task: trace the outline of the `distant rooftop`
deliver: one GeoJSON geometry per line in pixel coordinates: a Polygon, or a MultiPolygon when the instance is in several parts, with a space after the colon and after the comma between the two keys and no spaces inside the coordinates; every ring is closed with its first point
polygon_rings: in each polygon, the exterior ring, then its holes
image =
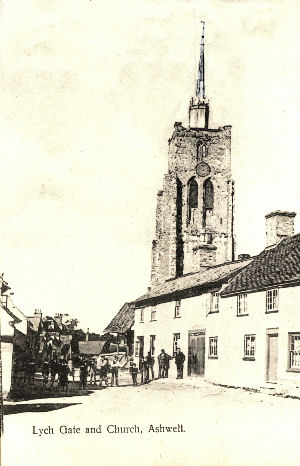
{"type": "Polygon", "coordinates": [[[79,352],[80,354],[89,355],[99,355],[101,352],[106,342],[107,341],[80,341],[78,342],[79,348],[79,352]]]}
{"type": "Polygon", "coordinates": [[[125,333],[131,328],[134,323],[134,307],[128,303],[125,303],[112,320],[108,326],[104,329],[103,333],[125,333]]]}

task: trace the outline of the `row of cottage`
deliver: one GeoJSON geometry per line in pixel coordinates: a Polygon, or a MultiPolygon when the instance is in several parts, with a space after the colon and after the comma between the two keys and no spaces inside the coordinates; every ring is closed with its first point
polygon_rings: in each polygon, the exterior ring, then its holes
{"type": "Polygon", "coordinates": [[[270,386],[281,392],[299,392],[300,382],[300,234],[293,235],[295,213],[276,211],[266,216],[267,230],[267,246],[260,254],[254,257],[243,255],[236,261],[228,262],[166,281],[160,285],[153,287],[130,305],[135,309],[134,327],[136,359],[150,351],[155,359],[163,347],[169,354],[174,355],[178,347],[186,354],[185,376],[201,376],[214,383],[235,386],[257,388],[270,386]]]}
{"type": "Polygon", "coordinates": [[[33,371],[37,371],[41,369],[42,364],[45,358],[59,357],[62,355],[67,358],[71,356],[72,352],[72,336],[65,324],[69,317],[67,314],[57,314],[53,317],[47,316],[43,316],[41,310],[35,310],[34,315],[30,317],[25,316],[24,313],[13,303],[11,290],[6,281],[0,276],[1,298],[1,385],[3,397],[6,398],[11,392],[24,384],[25,376],[26,372],[30,371],[31,366],[33,371]]]}
{"type": "Polygon", "coordinates": [[[54,317],[44,315],[40,309],[36,309],[33,316],[26,316],[13,302],[11,289],[1,275],[0,277],[1,301],[1,325],[0,378],[3,397],[6,398],[11,395],[24,385],[25,381],[29,382],[28,377],[32,371],[33,376],[41,377],[41,371],[44,360],[58,359],[63,356],[67,360],[72,359],[76,373],[75,381],[79,376],[76,371],[79,367],[79,355],[89,358],[98,356],[100,354],[112,356],[118,354],[122,365],[126,364],[133,351],[133,333],[131,329],[134,313],[128,304],[124,306],[115,318],[104,331],[101,340],[90,341],[89,328],[86,333],[80,330],[80,335],[75,335],[72,320],[67,313],[56,313],[54,317]],[[113,336],[116,331],[117,335],[113,336]]]}

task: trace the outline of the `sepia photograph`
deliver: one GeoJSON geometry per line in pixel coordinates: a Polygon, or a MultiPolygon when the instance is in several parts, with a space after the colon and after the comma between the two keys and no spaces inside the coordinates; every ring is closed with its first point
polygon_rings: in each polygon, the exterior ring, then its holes
{"type": "Polygon", "coordinates": [[[1,6],[0,48],[1,234],[0,263],[1,307],[1,462],[2,466],[129,465],[170,466],[212,466],[295,465],[299,462],[300,404],[300,85],[300,4],[292,0],[81,0],[75,1],[3,0],[1,6]]]}

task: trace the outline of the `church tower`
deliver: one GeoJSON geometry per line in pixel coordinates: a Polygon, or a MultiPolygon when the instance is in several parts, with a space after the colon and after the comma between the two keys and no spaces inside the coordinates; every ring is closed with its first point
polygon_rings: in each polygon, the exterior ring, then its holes
{"type": "Polygon", "coordinates": [[[216,129],[209,128],[209,103],[205,95],[204,52],[204,23],[202,23],[202,33],[198,76],[195,95],[191,99],[189,109],[189,125],[186,129],[180,122],[175,122],[173,134],[169,140],[168,163],[168,172],[164,177],[163,190],[157,193],[156,236],[152,245],[152,258],[151,287],[166,280],[174,278],[234,259],[233,209],[234,205],[234,184],[231,173],[231,126],[227,125],[216,129]]]}

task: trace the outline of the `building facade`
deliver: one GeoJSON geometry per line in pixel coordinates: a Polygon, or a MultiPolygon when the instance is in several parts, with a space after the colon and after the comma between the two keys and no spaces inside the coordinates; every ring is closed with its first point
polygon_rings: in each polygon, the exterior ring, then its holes
{"type": "Polygon", "coordinates": [[[204,375],[206,317],[213,302],[212,297],[229,278],[245,265],[242,261],[234,262],[235,241],[234,236],[234,184],[231,171],[231,126],[227,125],[217,128],[211,128],[209,122],[210,107],[205,91],[204,48],[204,22],[200,49],[199,70],[194,96],[190,99],[187,128],[177,121],[174,125],[174,131],[168,142],[168,173],[164,175],[163,189],[157,193],[156,232],[152,247],[151,287],[147,294],[136,301],[136,311],[134,328],[135,336],[135,357],[145,355],[149,350],[154,357],[162,347],[172,356],[179,346],[186,355],[185,374],[204,375]]]}
{"type": "Polygon", "coordinates": [[[14,386],[23,375],[23,363],[27,355],[29,346],[28,339],[28,322],[26,317],[13,303],[10,296],[7,292],[10,289],[1,277],[0,286],[1,284],[1,372],[2,382],[1,380],[3,398],[6,398],[14,386]]]}
{"type": "Polygon", "coordinates": [[[293,221],[296,213],[275,211],[267,215],[266,248],[222,290],[219,312],[209,315],[207,321],[207,344],[208,348],[206,374],[207,379],[218,383],[258,388],[268,386],[279,392],[300,393],[300,320],[298,310],[300,299],[300,234],[293,235],[294,230],[293,221]],[[214,354],[209,351],[212,340],[217,348],[214,354]]]}
{"type": "MultiPolygon", "coordinates": [[[[184,371],[184,376],[205,376],[207,336],[207,317],[214,309],[219,309],[220,293],[223,285],[228,283],[230,279],[249,263],[250,259],[240,260],[210,267],[206,270],[174,279],[152,289],[147,294],[142,296],[135,301],[135,321],[134,325],[135,343],[135,354],[136,364],[141,356],[146,356],[149,351],[156,361],[154,368],[157,369],[157,357],[163,348],[170,356],[174,356],[179,347],[186,356],[184,371]]],[[[170,375],[175,375],[176,371],[175,365],[171,363],[170,375]]]]}
{"type": "MultiPolygon", "coordinates": [[[[175,130],[169,141],[168,172],[164,177],[164,188],[157,194],[156,236],[152,246],[151,286],[146,294],[134,301],[135,311],[134,331],[135,341],[134,355],[137,361],[149,352],[154,356],[157,365],[157,358],[162,348],[172,357],[180,346],[186,357],[184,376],[202,376],[213,383],[252,388],[268,387],[283,393],[300,393],[300,319],[298,313],[300,298],[300,235],[294,235],[294,212],[276,211],[266,214],[266,248],[257,256],[241,255],[235,261],[234,212],[234,186],[231,175],[231,126],[226,126],[216,129],[209,128],[209,104],[205,96],[204,69],[204,44],[202,39],[199,72],[196,89],[196,96],[190,102],[188,127],[184,128],[181,123],[175,123],[175,130]]],[[[171,363],[171,375],[175,368],[171,363]]]]}

